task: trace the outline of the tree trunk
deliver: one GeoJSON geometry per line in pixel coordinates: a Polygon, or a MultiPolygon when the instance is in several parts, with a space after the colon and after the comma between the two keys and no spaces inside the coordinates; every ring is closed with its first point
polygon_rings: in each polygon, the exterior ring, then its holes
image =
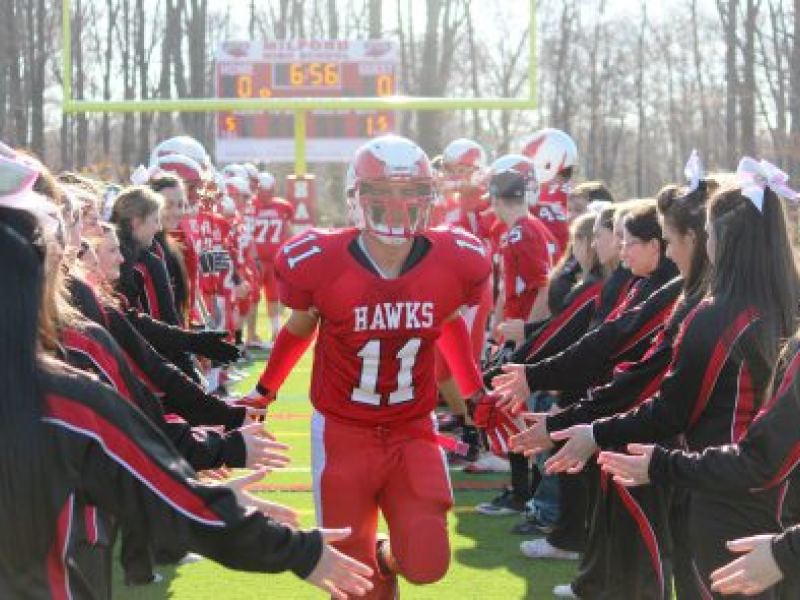
{"type": "Polygon", "coordinates": [[[742,50],[743,58],[743,79],[740,96],[741,110],[740,120],[741,124],[741,147],[744,154],[754,157],[757,153],[755,132],[756,100],[755,49],[756,22],[760,3],[753,0],[747,0],[745,23],[745,42],[742,50]]]}

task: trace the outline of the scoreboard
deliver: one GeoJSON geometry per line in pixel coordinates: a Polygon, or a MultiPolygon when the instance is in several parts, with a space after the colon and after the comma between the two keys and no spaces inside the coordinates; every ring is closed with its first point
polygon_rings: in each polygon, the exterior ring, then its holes
{"type": "MultiPolygon", "coordinates": [[[[331,98],[392,96],[396,94],[399,53],[395,42],[383,40],[315,41],[224,42],[216,52],[216,93],[218,98],[293,98],[298,97],[331,98]]],[[[247,161],[294,162],[294,111],[228,111],[218,113],[216,127],[216,159],[222,163],[247,161]]],[[[371,137],[391,132],[395,129],[395,111],[323,110],[306,112],[307,158],[308,162],[347,162],[356,148],[371,137]]]]}

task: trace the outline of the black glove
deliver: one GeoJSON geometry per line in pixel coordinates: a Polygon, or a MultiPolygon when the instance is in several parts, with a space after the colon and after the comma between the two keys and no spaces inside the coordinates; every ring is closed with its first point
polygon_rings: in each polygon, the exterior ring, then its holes
{"type": "Polygon", "coordinates": [[[207,358],[211,360],[223,363],[227,363],[235,361],[241,358],[241,352],[236,346],[223,340],[229,334],[225,331],[203,331],[191,334],[188,347],[189,351],[207,358]]]}

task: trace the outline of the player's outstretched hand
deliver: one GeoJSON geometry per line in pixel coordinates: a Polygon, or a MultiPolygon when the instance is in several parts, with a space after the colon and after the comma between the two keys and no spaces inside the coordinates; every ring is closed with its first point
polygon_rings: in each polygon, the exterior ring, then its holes
{"type": "Polygon", "coordinates": [[[256,386],[255,388],[243,396],[238,398],[229,399],[228,401],[231,405],[239,407],[244,407],[248,410],[246,420],[255,421],[264,421],[267,413],[268,408],[277,398],[277,393],[270,391],[265,391],[256,386]]]}
{"type": "Polygon", "coordinates": [[[225,339],[228,335],[228,331],[218,331],[213,330],[194,333],[191,338],[190,349],[193,352],[211,360],[223,363],[229,363],[237,360],[241,358],[241,352],[236,346],[225,341],[225,339]]]}
{"type": "Polygon", "coordinates": [[[241,505],[257,510],[273,520],[298,530],[300,526],[298,513],[290,507],[268,501],[247,491],[248,487],[261,481],[270,470],[266,468],[261,468],[243,476],[229,480],[224,485],[233,491],[241,505]]]}
{"type": "Polygon", "coordinates": [[[246,467],[251,468],[267,468],[272,470],[284,467],[290,462],[289,456],[281,452],[289,449],[288,445],[276,441],[274,437],[264,429],[263,423],[257,422],[245,426],[239,429],[246,447],[246,467]]]}
{"type": "Polygon", "coordinates": [[[551,449],[554,445],[546,428],[546,420],[547,414],[543,413],[523,413],[522,416],[526,423],[531,425],[520,433],[510,438],[510,448],[512,452],[524,454],[529,457],[551,449]]]}
{"type": "Polygon", "coordinates": [[[351,532],[350,528],[343,529],[320,529],[323,540],[323,552],[317,565],[307,578],[308,582],[323,590],[337,600],[347,600],[350,595],[362,596],[372,589],[372,584],[368,578],[372,576],[372,569],[333,548],[330,544],[347,538],[351,532]]]}
{"type": "Polygon", "coordinates": [[[654,445],[638,444],[629,444],[627,447],[629,454],[610,452],[601,452],[598,458],[598,463],[604,471],[612,475],[615,482],[625,486],[636,486],[650,483],[649,470],[654,448],[654,445]]]}
{"type": "Polygon", "coordinates": [[[772,553],[772,546],[773,534],[765,534],[736,540],[728,542],[726,547],[733,552],[747,553],[711,573],[712,590],[727,595],[735,594],[756,595],[780,582],[784,576],[777,563],[772,553]]]}
{"type": "Polygon", "coordinates": [[[502,366],[503,374],[496,376],[492,382],[492,386],[494,393],[500,397],[499,405],[505,408],[515,415],[520,413],[525,409],[527,401],[531,394],[527,381],[525,370],[525,365],[510,363],[502,366]]]}
{"type": "Polygon", "coordinates": [[[576,474],[582,470],[590,457],[599,449],[595,443],[591,425],[578,425],[566,429],[554,432],[549,435],[553,441],[567,441],[562,448],[545,462],[545,466],[547,474],[563,473],[576,474]]]}
{"type": "Polygon", "coordinates": [[[506,456],[509,450],[510,438],[522,432],[524,425],[520,418],[515,418],[501,405],[499,395],[483,393],[480,397],[471,401],[472,416],[475,426],[485,431],[491,451],[495,454],[502,457],[506,456]]]}

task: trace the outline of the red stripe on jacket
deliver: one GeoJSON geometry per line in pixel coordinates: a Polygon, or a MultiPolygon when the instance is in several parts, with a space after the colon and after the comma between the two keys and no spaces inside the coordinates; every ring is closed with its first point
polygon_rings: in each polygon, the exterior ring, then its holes
{"type": "Polygon", "coordinates": [[[147,312],[155,319],[160,320],[160,308],[154,282],[148,269],[140,263],[134,265],[134,269],[142,275],[144,284],[144,291],[147,303],[147,312]]]}
{"type": "MultiPolygon", "coordinates": [[[[738,315],[732,324],[725,330],[715,346],[710,363],[706,369],[699,395],[691,416],[689,423],[693,425],[699,418],[710,398],[713,389],[726,362],[734,343],[738,338],[756,318],[755,310],[746,310],[738,315]]],[[[703,306],[702,302],[697,308],[703,306]]]]}
{"type": "Polygon", "coordinates": [[[570,305],[552,319],[537,338],[531,348],[528,357],[531,358],[562,329],[571,319],[588,305],[597,301],[603,284],[603,281],[599,281],[590,286],[574,299],[570,305]]]}
{"type": "Polygon", "coordinates": [[[101,343],[90,336],[73,329],[66,329],[62,332],[61,341],[67,349],[79,352],[88,357],[91,361],[100,371],[109,385],[113,386],[120,395],[130,402],[132,401],[132,395],[120,371],[116,360],[101,343]]]}
{"type": "Polygon", "coordinates": [[[215,526],[223,526],[224,522],[189,488],[181,484],[164,471],[142,448],[139,444],[102,416],[87,406],[68,398],[51,394],[46,397],[46,413],[45,420],[63,425],[69,429],[95,439],[109,456],[177,510],[188,517],[200,522],[215,526]]]}

